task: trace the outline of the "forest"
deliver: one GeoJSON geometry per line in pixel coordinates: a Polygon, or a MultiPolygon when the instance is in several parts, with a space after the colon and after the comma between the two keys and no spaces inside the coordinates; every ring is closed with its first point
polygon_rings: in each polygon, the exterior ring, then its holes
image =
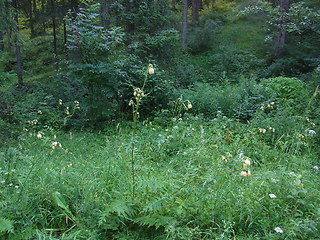
{"type": "Polygon", "coordinates": [[[118,240],[215,240],[313,240],[320,239],[320,135],[320,0],[33,0],[0,0],[0,239],[7,240],[118,240]]]}

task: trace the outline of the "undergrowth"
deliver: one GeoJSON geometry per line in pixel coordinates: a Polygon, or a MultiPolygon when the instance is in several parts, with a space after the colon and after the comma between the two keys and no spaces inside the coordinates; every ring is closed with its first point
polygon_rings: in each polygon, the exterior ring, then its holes
{"type": "Polygon", "coordinates": [[[1,150],[0,189],[0,236],[4,239],[316,239],[319,234],[319,176],[317,152],[315,144],[318,140],[315,127],[310,119],[294,119],[299,126],[286,133],[272,123],[272,118],[262,121],[256,120],[249,124],[243,124],[219,114],[213,121],[206,121],[185,113],[181,119],[173,118],[171,122],[161,126],[150,122],[140,123],[137,129],[134,153],[135,161],[135,198],[132,198],[131,159],[131,128],[124,122],[106,126],[105,130],[99,133],[70,132],[66,133],[46,129],[40,131],[30,123],[30,130],[21,135],[19,145],[1,150]]]}

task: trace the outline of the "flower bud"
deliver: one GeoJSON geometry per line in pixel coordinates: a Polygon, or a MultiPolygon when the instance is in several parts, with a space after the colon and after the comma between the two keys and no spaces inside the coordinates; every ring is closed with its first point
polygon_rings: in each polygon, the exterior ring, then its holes
{"type": "Polygon", "coordinates": [[[148,74],[149,73],[150,74],[154,74],[155,71],[152,64],[149,64],[148,74]]]}

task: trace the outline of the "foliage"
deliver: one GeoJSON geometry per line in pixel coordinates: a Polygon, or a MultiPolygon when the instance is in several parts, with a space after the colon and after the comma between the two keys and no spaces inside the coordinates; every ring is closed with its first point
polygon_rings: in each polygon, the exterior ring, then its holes
{"type": "Polygon", "coordinates": [[[207,18],[204,18],[195,26],[192,29],[188,37],[188,46],[193,54],[196,53],[200,53],[210,49],[216,43],[215,41],[216,36],[219,31],[221,27],[221,23],[219,20],[207,18]]]}
{"type": "MultiPolygon", "coordinates": [[[[83,238],[88,239],[124,238],[157,239],[227,238],[234,237],[241,239],[267,238],[312,239],[318,236],[317,214],[318,194],[320,190],[317,183],[318,170],[317,166],[315,134],[305,131],[312,122],[298,121],[300,125],[285,126],[284,117],[271,120],[270,116],[260,115],[252,123],[244,124],[219,115],[215,121],[205,122],[188,114],[166,127],[150,124],[138,128],[135,146],[136,195],[134,200],[131,199],[131,183],[130,175],[124,173],[130,169],[130,149],[131,129],[126,127],[126,123],[119,122],[104,133],[55,133],[56,137],[47,133],[43,138],[26,135],[22,138],[20,150],[13,148],[9,151],[1,151],[1,157],[6,160],[1,163],[1,178],[0,193],[6,207],[1,209],[1,217],[10,220],[14,226],[13,233],[6,232],[8,238],[19,235],[22,240],[38,236],[61,239],[83,238]],[[240,176],[245,160],[253,176],[240,176]],[[60,142],[61,146],[52,144],[53,141],[60,142]],[[275,130],[269,130],[266,126],[273,126],[275,130]],[[266,127],[266,132],[258,130],[266,127]],[[296,138],[300,133],[304,138],[296,138]],[[23,228],[28,223],[29,228],[23,228]],[[17,213],[23,211],[23,215],[17,213]]],[[[287,122],[296,119],[286,116],[287,122]]],[[[319,128],[313,128],[317,133],[319,128]]]]}
{"type": "Polygon", "coordinates": [[[84,2],[85,6],[78,12],[74,20],[71,10],[66,20],[68,25],[69,34],[68,37],[68,48],[75,51],[75,55],[79,55],[81,62],[85,64],[95,63],[97,61],[101,60],[101,58],[105,58],[111,54],[113,50],[119,46],[123,41],[124,35],[120,27],[116,27],[106,30],[101,26],[98,25],[99,8],[99,4],[93,4],[89,0],[88,2],[84,2]]]}
{"type": "Polygon", "coordinates": [[[229,117],[234,117],[245,122],[254,116],[261,105],[271,101],[272,97],[266,89],[252,80],[242,79],[239,85],[233,85],[229,83],[225,85],[212,85],[200,83],[194,85],[194,87],[189,90],[183,91],[184,97],[189,99],[194,105],[193,112],[197,114],[203,114],[207,118],[215,118],[217,114],[229,117]]]}
{"type": "Polygon", "coordinates": [[[276,78],[272,78],[266,79],[261,81],[261,83],[271,95],[273,95],[274,99],[292,110],[290,111],[294,114],[304,113],[309,99],[310,97],[305,85],[305,83],[300,80],[295,78],[278,77],[276,78]]]}

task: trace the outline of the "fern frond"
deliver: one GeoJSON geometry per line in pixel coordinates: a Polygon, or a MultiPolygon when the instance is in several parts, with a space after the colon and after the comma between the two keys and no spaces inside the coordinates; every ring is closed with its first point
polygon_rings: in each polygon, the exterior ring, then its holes
{"type": "Polygon", "coordinates": [[[168,216],[163,216],[156,214],[151,214],[153,215],[148,215],[136,218],[135,221],[141,225],[144,225],[150,227],[156,227],[157,230],[160,227],[165,227],[169,226],[176,225],[177,221],[175,218],[168,216]]]}
{"type": "Polygon", "coordinates": [[[9,232],[13,233],[13,222],[11,220],[3,218],[0,218],[0,232],[9,232]]]}

